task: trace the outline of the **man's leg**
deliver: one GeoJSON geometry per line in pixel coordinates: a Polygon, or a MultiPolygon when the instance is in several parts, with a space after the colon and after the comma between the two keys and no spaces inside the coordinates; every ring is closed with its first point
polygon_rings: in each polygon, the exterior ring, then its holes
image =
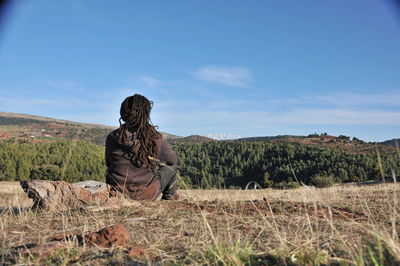
{"type": "Polygon", "coordinates": [[[160,198],[166,200],[175,199],[179,199],[179,197],[177,193],[176,192],[178,188],[177,184],[176,171],[177,165],[172,165],[174,166],[161,166],[157,172],[157,176],[160,182],[160,190],[162,194],[162,198],[160,198]]]}

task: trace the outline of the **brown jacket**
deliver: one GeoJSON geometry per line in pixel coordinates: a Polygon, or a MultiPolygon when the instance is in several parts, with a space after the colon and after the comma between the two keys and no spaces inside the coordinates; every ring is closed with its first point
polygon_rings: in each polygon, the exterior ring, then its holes
{"type": "MultiPolygon", "coordinates": [[[[131,141],[125,144],[122,144],[118,136],[119,128],[109,134],[106,139],[106,147],[105,154],[106,164],[108,168],[106,175],[106,183],[121,191],[134,200],[155,200],[161,192],[160,189],[160,184],[155,171],[145,165],[139,166],[131,159],[133,154],[133,142],[131,141]]],[[[157,139],[157,144],[159,152],[158,159],[168,165],[177,165],[177,157],[175,153],[167,142],[165,137],[157,139]]],[[[131,135],[128,135],[128,139],[131,139],[131,135]]]]}

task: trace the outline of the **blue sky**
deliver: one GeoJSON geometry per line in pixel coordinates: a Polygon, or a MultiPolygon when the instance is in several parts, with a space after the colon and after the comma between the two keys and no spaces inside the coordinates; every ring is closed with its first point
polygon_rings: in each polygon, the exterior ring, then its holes
{"type": "Polygon", "coordinates": [[[151,117],[161,131],[183,136],[194,134],[229,134],[233,136],[268,136],[284,134],[307,135],[314,132],[354,136],[369,141],[377,141],[400,137],[400,10],[389,0],[282,1],[206,0],[139,1],[71,0],[60,1],[44,0],[20,0],[9,6],[7,19],[0,32],[0,111],[32,114],[70,120],[118,126],[120,102],[127,96],[139,92],[155,102],[151,117]]]}

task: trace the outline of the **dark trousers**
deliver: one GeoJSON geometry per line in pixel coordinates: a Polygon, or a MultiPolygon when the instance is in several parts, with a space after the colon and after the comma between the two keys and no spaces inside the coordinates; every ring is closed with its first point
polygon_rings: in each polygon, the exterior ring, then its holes
{"type": "Polygon", "coordinates": [[[157,173],[157,177],[160,183],[160,191],[162,194],[162,199],[169,199],[173,198],[173,197],[176,192],[178,187],[177,184],[176,172],[177,166],[175,165],[170,166],[164,165],[158,169],[157,173]]]}

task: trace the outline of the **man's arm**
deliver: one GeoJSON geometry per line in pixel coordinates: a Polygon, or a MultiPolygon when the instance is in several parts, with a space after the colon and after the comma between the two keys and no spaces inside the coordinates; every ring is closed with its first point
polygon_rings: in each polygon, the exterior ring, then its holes
{"type": "Polygon", "coordinates": [[[178,159],[176,154],[172,149],[171,145],[167,142],[165,137],[163,135],[161,142],[160,153],[159,155],[160,161],[165,163],[168,165],[175,165],[178,163],[178,159]]]}
{"type": "Polygon", "coordinates": [[[105,162],[107,167],[111,166],[110,165],[109,158],[108,152],[109,153],[110,137],[110,135],[108,135],[106,139],[105,148],[105,162]]]}

